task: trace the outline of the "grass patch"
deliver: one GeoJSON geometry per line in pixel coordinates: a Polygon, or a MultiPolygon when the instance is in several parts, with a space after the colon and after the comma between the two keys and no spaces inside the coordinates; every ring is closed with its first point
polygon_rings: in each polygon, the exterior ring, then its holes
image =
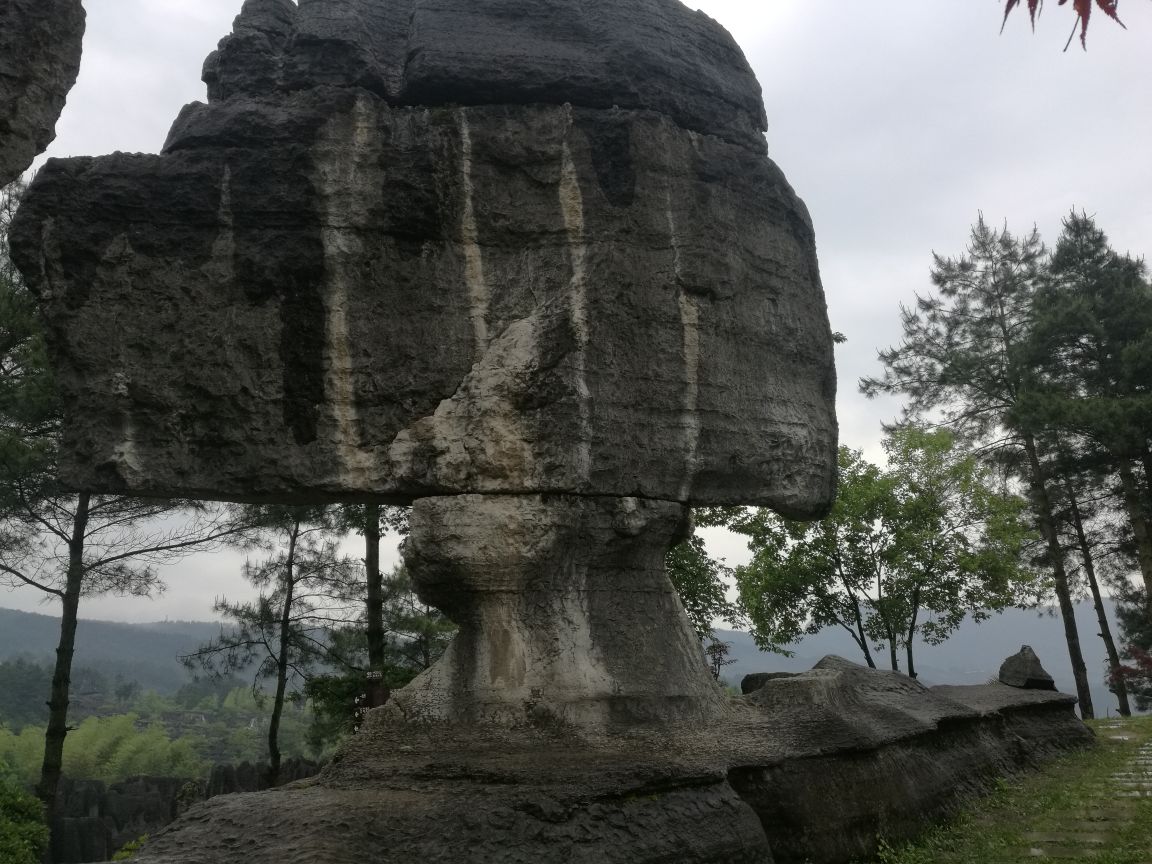
{"type": "Polygon", "coordinates": [[[979,801],[952,822],[928,833],[914,843],[893,848],[883,843],[875,861],[883,864],[1031,864],[1044,859],[1089,861],[1093,864],[1152,864],[1152,797],[1120,797],[1118,793],[1139,791],[1138,787],[1125,785],[1125,780],[1140,783],[1140,778],[1116,777],[1127,773],[1152,772],[1152,765],[1135,765],[1137,758],[1152,759],[1152,716],[1122,720],[1090,721],[1100,746],[1056,760],[1038,773],[1001,783],[994,793],[979,801]]]}

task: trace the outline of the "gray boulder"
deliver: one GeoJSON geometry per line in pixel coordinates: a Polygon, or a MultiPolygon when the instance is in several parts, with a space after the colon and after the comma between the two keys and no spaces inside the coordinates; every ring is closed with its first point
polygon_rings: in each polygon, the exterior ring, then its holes
{"type": "Polygon", "coordinates": [[[1007,658],[1000,667],[998,678],[1000,682],[1006,685],[1019,688],[1043,690],[1056,690],[1053,678],[1042,666],[1040,660],[1030,646],[1024,645],[1018,653],[1007,658]]]}
{"type": "Polygon", "coordinates": [[[0,186],[6,185],[26,171],[37,155],[43,152],[55,137],[55,125],[78,74],[85,26],[85,13],[80,0],[0,0],[0,186]]]}

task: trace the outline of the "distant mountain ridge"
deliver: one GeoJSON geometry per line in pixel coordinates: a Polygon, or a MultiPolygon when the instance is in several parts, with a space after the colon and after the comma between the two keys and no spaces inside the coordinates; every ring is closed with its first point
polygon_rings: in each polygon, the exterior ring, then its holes
{"type": "MultiPolygon", "coordinates": [[[[177,656],[189,653],[219,633],[221,625],[209,622],[159,622],[136,624],[80,619],[77,628],[75,666],[94,668],[110,677],[120,675],[126,680],[136,680],[145,688],[165,694],[172,694],[192,678],[179,661],[177,656]]],[[[58,617],[0,608],[0,660],[20,657],[44,665],[53,665],[61,621],[58,617]]]]}
{"type": "MultiPolygon", "coordinates": [[[[925,684],[980,683],[996,676],[1002,661],[1025,644],[1031,645],[1063,692],[1075,692],[1060,618],[1035,611],[1007,610],[978,625],[967,620],[949,640],[938,646],[917,644],[915,656],[919,677],[925,684]]],[[[172,621],[132,624],[82,619],[78,624],[76,665],[96,668],[111,677],[117,674],[168,695],[191,679],[177,658],[219,634],[219,623],[172,621]]],[[[826,654],[837,654],[857,663],[865,662],[859,649],[845,632],[830,628],[793,645],[794,658],[759,651],[748,632],[717,630],[717,637],[732,644],[730,657],[736,661],[723,669],[722,676],[737,687],[744,674],[767,671],[805,672],[826,654]]],[[[58,617],[0,608],[0,660],[22,657],[44,664],[52,664],[59,631],[58,617]]],[[[1091,602],[1078,603],[1076,612],[1097,715],[1116,714],[1115,700],[1104,684],[1106,657],[1091,602]]],[[[887,669],[887,655],[874,651],[876,665],[887,669]]]]}

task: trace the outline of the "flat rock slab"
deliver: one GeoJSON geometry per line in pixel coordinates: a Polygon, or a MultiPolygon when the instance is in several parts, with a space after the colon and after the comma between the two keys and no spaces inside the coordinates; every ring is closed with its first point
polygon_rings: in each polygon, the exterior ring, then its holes
{"type": "Polygon", "coordinates": [[[7,185],[29,168],[36,156],[43,152],[55,137],[55,126],[78,74],[85,26],[85,13],[80,0],[0,0],[0,186],[7,185]]]}
{"type": "Polygon", "coordinates": [[[830,657],[815,671],[764,685],[771,689],[807,679],[811,696],[830,697],[845,715],[803,724],[810,702],[783,699],[771,710],[747,697],[732,702],[728,718],[703,729],[699,724],[635,728],[615,734],[575,737],[565,730],[409,724],[380,708],[319,778],[272,792],[213,799],[153,838],[137,860],[146,864],[257,864],[287,861],[409,862],[414,860],[478,862],[676,862],[680,864],[801,864],[837,864],[873,855],[881,828],[890,841],[909,838],[952,813],[967,800],[992,788],[997,778],[1032,769],[1055,754],[1091,745],[1092,735],[1073,714],[1071,696],[981,711],[964,704],[964,687],[945,698],[905,678],[910,687],[897,687],[892,673],[870,671],[830,657]],[[876,731],[885,720],[894,727],[889,735],[876,731]]]}

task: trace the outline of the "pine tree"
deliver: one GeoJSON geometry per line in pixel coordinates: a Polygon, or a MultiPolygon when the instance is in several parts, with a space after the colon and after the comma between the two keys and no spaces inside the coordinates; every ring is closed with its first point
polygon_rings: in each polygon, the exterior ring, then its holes
{"type": "Polygon", "coordinates": [[[910,420],[939,423],[968,442],[981,445],[989,458],[1002,454],[1019,466],[1020,475],[1027,487],[1036,524],[1043,540],[1063,623],[1081,714],[1086,719],[1095,716],[1052,495],[1048,458],[1031,412],[1021,410],[1037,387],[1039,374],[1029,347],[1035,312],[1033,300],[1044,273],[1047,254],[1036,230],[1021,238],[989,227],[981,216],[973,227],[966,254],[955,259],[935,255],[931,276],[938,294],[918,298],[914,308],[902,308],[903,342],[878,354],[885,371],[879,378],[862,378],[860,388],[868,396],[883,393],[903,394],[908,400],[905,411],[910,420]]]}
{"type": "Polygon", "coordinates": [[[215,639],[200,646],[196,652],[181,658],[188,668],[202,670],[221,678],[254,668],[253,693],[257,692],[260,679],[273,681],[272,705],[267,737],[270,786],[277,785],[282,758],[279,737],[281,721],[291,684],[304,685],[320,662],[341,660],[332,651],[327,632],[348,620],[363,600],[355,591],[355,563],[339,552],[340,533],[338,517],[334,507],[293,505],[251,505],[241,508],[243,521],[260,529],[245,539],[245,547],[266,553],[264,559],[244,564],[244,577],[260,592],[254,601],[232,602],[220,597],[213,609],[232,623],[215,639]]]}

